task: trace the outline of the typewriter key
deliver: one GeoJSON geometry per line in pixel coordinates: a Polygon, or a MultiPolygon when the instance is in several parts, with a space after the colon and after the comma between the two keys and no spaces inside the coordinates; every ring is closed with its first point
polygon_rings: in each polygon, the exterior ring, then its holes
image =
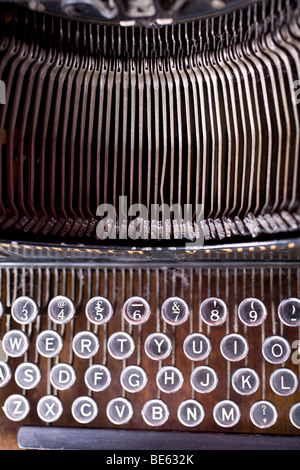
{"type": "Polygon", "coordinates": [[[247,355],[249,348],[247,341],[244,337],[236,333],[232,333],[225,336],[222,340],[220,344],[220,349],[222,354],[227,360],[232,361],[238,361],[242,359],[247,355]]]}
{"type": "Polygon", "coordinates": [[[99,349],[100,345],[99,340],[95,334],[89,331],[79,331],[74,337],[72,342],[72,346],[73,350],[77,356],[83,358],[87,359],[92,357],[96,355],[99,349]]]}
{"type": "Polygon", "coordinates": [[[29,362],[24,362],[17,367],[15,371],[15,380],[17,384],[22,388],[26,390],[32,389],[38,385],[41,379],[41,374],[40,370],[37,365],[29,362]]]}
{"type": "Polygon", "coordinates": [[[42,356],[47,357],[53,357],[58,356],[63,346],[63,342],[62,338],[56,331],[50,330],[43,330],[38,336],[36,342],[36,347],[38,351],[42,356]]]}
{"type": "Polygon", "coordinates": [[[290,298],[283,300],[280,304],[278,308],[278,315],[280,319],[285,325],[290,326],[299,326],[300,324],[300,299],[296,298],[290,298]]]}
{"type": "Polygon", "coordinates": [[[194,361],[199,361],[203,360],[209,356],[211,349],[211,343],[209,339],[204,335],[200,333],[193,333],[188,336],[185,340],[183,345],[183,349],[186,356],[190,359],[194,361]]]}
{"type": "Polygon", "coordinates": [[[243,300],[240,304],[238,308],[238,315],[241,321],[248,326],[252,327],[253,326],[257,326],[263,323],[267,316],[267,311],[265,306],[261,300],[254,298],[248,298],[243,300]]]}
{"type": "Polygon", "coordinates": [[[89,423],[95,419],[98,414],[98,407],[96,402],[90,397],[86,396],[76,398],[71,407],[72,414],[75,420],[80,423],[85,424],[89,423]]]}
{"type": "Polygon", "coordinates": [[[232,378],[232,386],[236,392],[242,395],[248,395],[252,394],[256,392],[260,384],[260,380],[258,375],[255,370],[248,368],[240,368],[233,373],[232,378]]]}
{"type": "Polygon", "coordinates": [[[90,390],[98,392],[98,391],[102,391],[109,387],[111,380],[111,374],[108,368],[102,365],[94,364],[87,369],[85,373],[84,379],[87,386],[90,390]]]}
{"type": "Polygon", "coordinates": [[[182,387],[184,379],[183,375],[179,369],[175,367],[171,366],[163,366],[158,372],[156,376],[156,383],[159,389],[166,393],[173,393],[177,391],[182,387]]]}
{"type": "Polygon", "coordinates": [[[49,423],[58,420],[61,415],[63,411],[63,406],[61,400],[57,396],[51,395],[43,396],[39,401],[37,405],[37,412],[39,417],[45,422],[49,423]]]}
{"type": "Polygon", "coordinates": [[[134,341],[132,337],[128,333],[120,331],[114,333],[109,337],[107,345],[110,355],[115,358],[120,360],[125,359],[129,357],[133,354],[135,347],[134,341]]]}
{"type": "Polygon", "coordinates": [[[75,314],[75,307],[72,301],[68,298],[64,296],[60,295],[53,298],[50,302],[48,306],[48,315],[52,321],[58,324],[63,324],[68,322],[72,320],[75,314]]]}
{"type": "Polygon", "coordinates": [[[35,320],[38,313],[38,308],[35,301],[29,297],[23,296],[16,299],[13,303],[11,307],[11,313],[15,321],[21,324],[29,324],[35,320]]]}
{"type": "Polygon", "coordinates": [[[76,378],[76,374],[74,368],[70,365],[66,363],[59,363],[54,365],[50,372],[49,378],[51,383],[56,389],[61,390],[65,390],[70,388],[75,382],[76,378]]]}
{"type": "Polygon", "coordinates": [[[6,362],[2,361],[0,361],[0,387],[2,387],[6,386],[9,382],[11,378],[11,370],[9,366],[6,362]]]}
{"type": "Polygon", "coordinates": [[[208,366],[199,366],[192,371],[190,378],[190,382],[194,390],[200,393],[208,393],[212,391],[216,388],[218,382],[218,378],[217,374],[214,369],[208,366]]]}
{"type": "Polygon", "coordinates": [[[172,325],[179,325],[185,322],[189,318],[190,312],[188,305],[184,300],[178,297],[171,297],[166,299],[162,306],[161,312],[164,320],[168,323],[172,325]]]}
{"type": "Polygon", "coordinates": [[[30,410],[30,406],[28,401],[23,395],[15,394],[10,396],[6,399],[6,400],[3,407],[3,410],[5,414],[10,420],[15,421],[20,421],[24,419],[28,414],[30,410]]]}
{"type": "Polygon", "coordinates": [[[134,393],[142,390],[146,385],[148,380],[146,372],[140,367],[136,365],[132,365],[125,368],[121,373],[120,377],[120,381],[122,386],[126,391],[134,393]]]}
{"type": "Polygon", "coordinates": [[[2,347],[4,351],[8,356],[13,357],[20,357],[25,354],[29,346],[29,341],[25,333],[19,330],[10,330],[3,336],[2,343],[2,347]]]}
{"type": "Polygon", "coordinates": [[[149,357],[154,360],[161,360],[166,358],[170,355],[172,348],[172,344],[171,339],[164,334],[159,332],[150,334],[147,338],[144,345],[145,351],[148,356],[149,357]]]}
{"type": "Polygon", "coordinates": [[[253,404],[250,410],[250,417],[253,424],[260,428],[267,428],[273,426],[277,420],[278,414],[276,408],[271,402],[265,400],[261,400],[253,404]]]}
{"type": "Polygon", "coordinates": [[[125,424],[125,423],[129,422],[133,415],[133,408],[130,402],[126,398],[118,397],[111,400],[108,404],[106,409],[106,413],[109,420],[113,423],[119,425],[125,424]]]}
{"type": "Polygon", "coordinates": [[[213,412],[213,416],[216,423],[221,426],[227,428],[232,427],[238,423],[240,419],[241,413],[239,408],[237,404],[230,400],[223,400],[215,405],[213,412]]]}
{"type": "Polygon", "coordinates": [[[299,429],[300,429],[300,402],[298,402],[293,405],[290,410],[289,417],[292,424],[299,429]]]}
{"type": "Polygon", "coordinates": [[[270,385],[273,391],[279,395],[284,396],[288,396],[294,393],[298,386],[298,379],[296,374],[292,370],[285,368],[281,368],[276,370],[271,374],[270,379],[270,385]]]}
{"type": "Polygon", "coordinates": [[[177,416],[180,422],[185,426],[189,427],[193,427],[199,425],[203,421],[205,414],[202,404],[197,401],[192,399],[188,399],[181,403],[178,408],[177,412],[177,416]]]}
{"type": "Polygon", "coordinates": [[[142,416],[144,420],[148,425],[153,426],[160,426],[164,424],[168,420],[169,416],[169,411],[168,407],[162,400],[158,399],[153,399],[145,403],[142,410],[142,416]]]}
{"type": "Polygon", "coordinates": [[[85,312],[87,317],[89,321],[97,325],[100,325],[108,322],[111,318],[113,314],[113,309],[111,303],[107,299],[103,297],[97,296],[90,299],[86,305],[85,312]]]}
{"type": "Polygon", "coordinates": [[[126,320],[130,323],[136,325],[145,323],[149,319],[151,312],[150,307],[147,301],[140,297],[130,297],[125,303],[123,307],[123,314],[126,320]]]}
{"type": "Polygon", "coordinates": [[[204,322],[212,326],[217,326],[223,324],[226,320],[228,316],[228,310],[227,306],[224,301],[216,297],[210,297],[212,298],[205,299],[200,306],[200,315],[204,322]]]}
{"type": "Polygon", "coordinates": [[[286,339],[280,336],[267,337],[262,346],[262,353],[265,359],[269,362],[273,364],[280,364],[286,361],[289,357],[291,353],[291,349],[290,345],[286,339]]]}

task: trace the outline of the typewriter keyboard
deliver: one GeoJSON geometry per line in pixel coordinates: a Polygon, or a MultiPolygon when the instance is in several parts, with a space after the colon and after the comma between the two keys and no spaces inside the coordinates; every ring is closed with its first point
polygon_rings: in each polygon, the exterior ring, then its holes
{"type": "Polygon", "coordinates": [[[300,435],[300,389],[299,385],[300,341],[300,271],[298,267],[285,266],[237,267],[171,268],[46,268],[1,268],[1,346],[0,350],[1,426],[9,431],[13,425],[87,426],[95,428],[150,429],[222,432],[249,432],[300,435]]]}

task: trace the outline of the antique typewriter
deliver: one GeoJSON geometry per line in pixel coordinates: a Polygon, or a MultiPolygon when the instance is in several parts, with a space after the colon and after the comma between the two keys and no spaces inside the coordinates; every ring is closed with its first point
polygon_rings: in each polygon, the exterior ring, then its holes
{"type": "Polygon", "coordinates": [[[202,450],[207,449],[300,449],[300,180],[299,175],[300,123],[300,3],[294,0],[34,0],[19,2],[0,2],[0,340],[0,449],[202,450]]]}

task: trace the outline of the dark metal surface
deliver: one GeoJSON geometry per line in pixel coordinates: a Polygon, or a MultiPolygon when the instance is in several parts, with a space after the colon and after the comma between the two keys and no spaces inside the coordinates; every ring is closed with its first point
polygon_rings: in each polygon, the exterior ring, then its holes
{"type": "Polygon", "coordinates": [[[120,451],[125,450],[129,451],[152,450],[157,452],[165,450],[189,450],[193,451],[208,450],[300,450],[300,436],[279,436],[228,434],[216,433],[212,434],[206,433],[194,433],[139,431],[132,431],[78,428],[46,428],[25,426],[20,428],[18,435],[18,443],[21,448],[27,449],[74,450],[110,450],[120,451]]]}

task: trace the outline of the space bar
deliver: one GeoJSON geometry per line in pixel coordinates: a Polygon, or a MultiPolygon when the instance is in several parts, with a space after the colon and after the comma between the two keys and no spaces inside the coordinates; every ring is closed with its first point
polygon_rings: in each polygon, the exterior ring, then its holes
{"type": "Polygon", "coordinates": [[[70,450],[130,450],[134,451],[141,450],[153,450],[157,451],[164,450],[210,450],[214,449],[221,450],[265,450],[289,450],[300,449],[300,436],[281,436],[250,434],[204,433],[157,431],[124,430],[108,429],[96,429],[65,427],[52,427],[24,426],[19,429],[18,436],[18,444],[20,448],[25,449],[70,450]]]}

